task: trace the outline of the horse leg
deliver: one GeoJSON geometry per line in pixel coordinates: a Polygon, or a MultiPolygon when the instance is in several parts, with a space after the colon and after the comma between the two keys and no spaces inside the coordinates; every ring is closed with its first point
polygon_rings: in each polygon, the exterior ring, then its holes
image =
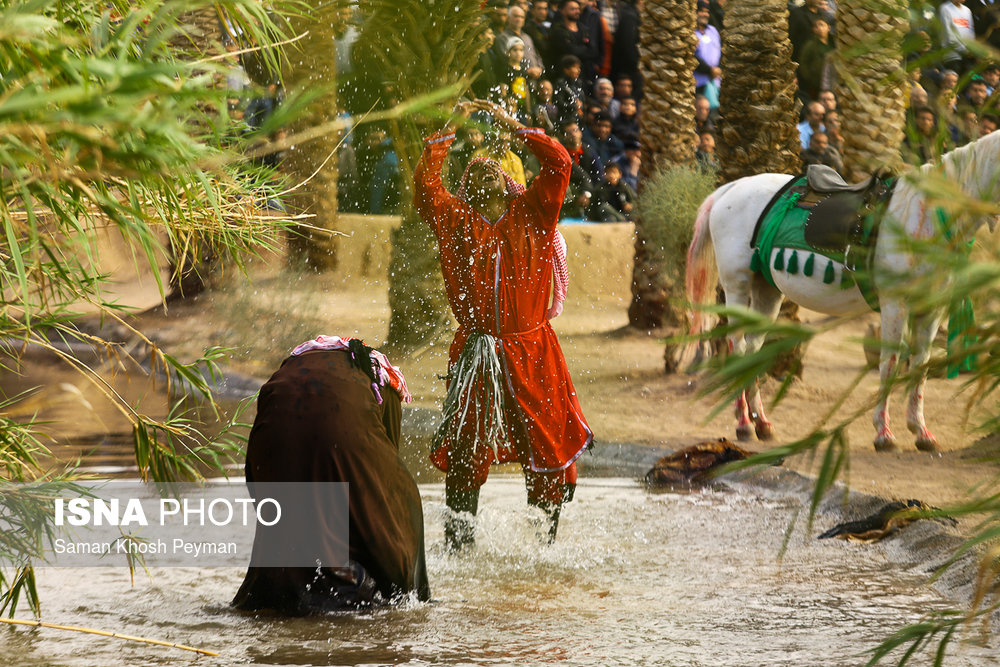
{"type": "MultiPolygon", "coordinates": [[[[738,441],[746,441],[753,440],[755,432],[754,423],[751,418],[749,409],[748,392],[745,390],[738,395],[734,408],[735,414],[737,420],[736,433],[738,441]]],[[[742,336],[731,336],[728,341],[729,351],[730,354],[743,354],[746,349],[746,344],[742,336]]]]}
{"type": "Polygon", "coordinates": [[[914,351],[911,356],[910,365],[911,370],[916,369],[919,374],[910,394],[907,410],[907,428],[916,435],[916,446],[919,451],[939,451],[937,439],[926,427],[923,413],[924,393],[927,378],[926,363],[930,356],[931,343],[939,325],[940,319],[937,315],[919,317],[913,324],[914,344],[914,351]]]}
{"type": "MultiPolygon", "coordinates": [[[[721,274],[727,307],[739,307],[746,308],[750,307],[749,277],[734,276],[735,280],[726,281],[727,276],[721,274]]],[[[734,408],[737,421],[736,432],[737,440],[742,441],[754,440],[755,428],[749,412],[748,391],[744,390],[737,398],[734,408]]],[[[735,333],[728,336],[728,345],[729,353],[739,355],[745,354],[747,350],[747,339],[741,334],[735,333]]]]}
{"type": "Polygon", "coordinates": [[[890,388],[890,380],[895,376],[899,363],[900,348],[905,324],[904,308],[898,301],[889,301],[881,305],[881,352],[879,368],[880,381],[878,398],[873,415],[873,422],[876,432],[874,447],[879,452],[893,451],[897,448],[895,437],[890,429],[888,408],[890,388]]]}
{"type": "MultiPolygon", "coordinates": [[[[781,292],[758,277],[754,281],[752,293],[752,307],[773,321],[777,316],[784,298],[781,292]]],[[[764,441],[772,440],[775,434],[773,425],[765,416],[759,383],[756,377],[747,391],[750,415],[753,421],[755,433],[758,439],[764,441]]],[[[749,353],[760,351],[764,341],[764,335],[756,334],[749,337],[748,342],[749,353]]]]}

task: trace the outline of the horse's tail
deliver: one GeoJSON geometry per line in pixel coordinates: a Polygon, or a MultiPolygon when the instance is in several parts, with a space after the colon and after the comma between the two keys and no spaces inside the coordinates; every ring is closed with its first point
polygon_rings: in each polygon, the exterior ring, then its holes
{"type": "MultiPolygon", "coordinates": [[[[719,188],[706,198],[698,210],[692,240],[688,250],[685,280],[687,300],[691,306],[689,336],[696,337],[715,326],[717,318],[703,310],[703,306],[715,304],[718,275],[709,223],[713,205],[731,187],[731,183],[719,188]]],[[[709,341],[690,340],[685,346],[679,357],[678,368],[690,372],[711,353],[709,341]]]]}

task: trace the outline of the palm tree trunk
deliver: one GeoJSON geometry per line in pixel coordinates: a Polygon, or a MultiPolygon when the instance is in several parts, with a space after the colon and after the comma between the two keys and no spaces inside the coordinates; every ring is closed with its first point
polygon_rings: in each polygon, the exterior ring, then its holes
{"type": "MultiPolygon", "coordinates": [[[[694,130],[694,86],[693,72],[697,64],[695,54],[696,0],[647,0],[642,7],[641,56],[640,68],[644,81],[644,95],[641,131],[643,137],[641,169],[644,181],[656,168],[693,162],[698,138],[694,130]]],[[[656,222],[638,219],[636,223],[635,259],[632,286],[632,301],[628,310],[629,322],[634,328],[649,329],[680,323],[682,315],[671,307],[668,283],[658,259],[659,254],[651,245],[653,236],[646,227],[656,222]]]]}
{"type": "Polygon", "coordinates": [[[797,128],[801,104],[796,96],[795,68],[791,61],[791,44],[788,38],[788,12],[785,0],[746,0],[727,6],[726,29],[723,38],[723,84],[720,91],[721,129],[718,146],[722,182],[729,182],[745,176],[769,172],[795,174],[801,170],[800,146],[797,128]]]}
{"type": "MultiPolygon", "coordinates": [[[[289,237],[287,260],[290,265],[307,267],[318,272],[332,270],[337,266],[337,235],[330,233],[336,230],[337,214],[337,161],[335,153],[339,139],[335,134],[326,134],[313,140],[299,143],[288,149],[283,164],[297,188],[289,201],[292,212],[310,215],[306,222],[295,227],[289,237]]],[[[316,14],[300,17],[293,23],[294,34],[309,33],[291,48],[296,50],[288,58],[293,65],[285,79],[289,90],[304,91],[323,87],[324,93],[315,99],[297,119],[293,131],[301,131],[329,121],[337,113],[336,90],[336,51],[334,41],[335,22],[340,20],[339,2],[332,2],[322,7],[316,14]]]]}
{"type": "MultiPolygon", "coordinates": [[[[723,85],[720,93],[721,131],[719,150],[722,181],[728,182],[747,176],[769,172],[795,174],[801,171],[801,147],[797,127],[801,105],[796,95],[797,82],[791,56],[792,47],[788,37],[788,10],[785,0],[748,0],[728,6],[726,31],[723,38],[723,85]]],[[[790,372],[800,376],[805,349],[799,346],[778,360],[769,373],[781,378],[790,372]]],[[[794,321],[799,321],[797,305],[785,300],[779,316],[794,321]]]]}
{"type": "Polygon", "coordinates": [[[837,69],[839,84],[836,92],[841,111],[844,141],[843,154],[846,176],[851,181],[861,180],[881,166],[897,170],[902,167],[901,147],[904,136],[906,101],[904,86],[906,79],[903,63],[902,43],[909,26],[907,5],[883,0],[842,0],[838,2],[837,25],[837,69]]]}

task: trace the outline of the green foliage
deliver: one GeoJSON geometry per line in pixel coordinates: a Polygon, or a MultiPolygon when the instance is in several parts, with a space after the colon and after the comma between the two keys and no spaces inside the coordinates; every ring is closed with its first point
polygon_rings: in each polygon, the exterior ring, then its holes
{"type": "MultiPolygon", "coordinates": [[[[81,310],[97,311],[131,333],[137,349],[149,350],[154,373],[210,401],[218,349],[189,364],[169,356],[127,323],[125,309],[105,293],[106,280],[94,235],[111,231],[131,245],[137,267],[148,262],[159,282],[158,264],[171,251],[178,273],[203,255],[228,256],[238,267],[245,255],[275,245],[289,221],[256,215],[253,195],[268,175],[246,168],[241,153],[247,141],[227,115],[224,62],[205,50],[222,50],[197,34],[195,19],[208,17],[214,30],[217,11],[228,16],[244,46],[272,44],[287,37],[282,17],[301,6],[294,0],[265,4],[252,0],[226,0],[216,5],[190,0],[95,1],[85,0],[16,0],[0,4],[0,256],[0,364],[13,368],[24,345],[46,350],[88,378],[96,389],[131,421],[140,476],[157,481],[197,480],[210,470],[216,475],[241,449],[229,428],[211,440],[198,432],[178,405],[165,420],[155,420],[133,408],[100,374],[71,352],[79,343],[98,350],[120,365],[129,352],[76,326],[81,310]]],[[[47,470],[52,464],[31,423],[0,417],[0,482],[27,482],[31,486],[0,490],[0,516],[9,528],[0,534],[0,559],[14,571],[0,570],[0,613],[13,613],[22,598],[38,613],[32,561],[54,534],[46,512],[53,494],[74,480],[73,470],[47,470]]],[[[259,60],[277,72],[280,51],[264,48],[259,60]]]]}
{"type": "Polygon", "coordinates": [[[694,224],[699,206],[716,187],[716,174],[712,171],[703,171],[688,165],[674,165],[659,169],[647,179],[637,202],[637,209],[647,241],[647,249],[662,269],[669,293],[679,295],[684,293],[684,278],[687,261],[687,250],[692,239],[694,224]]]}

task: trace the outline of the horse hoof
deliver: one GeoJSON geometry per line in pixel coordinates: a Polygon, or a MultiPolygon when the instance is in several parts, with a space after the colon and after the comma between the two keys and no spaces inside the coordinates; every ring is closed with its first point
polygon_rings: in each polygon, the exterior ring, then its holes
{"type": "Polygon", "coordinates": [[[760,422],[755,424],[755,432],[758,440],[765,441],[773,440],[775,436],[775,430],[773,426],[770,422],[760,422]]]}
{"type": "Polygon", "coordinates": [[[752,424],[746,424],[744,425],[739,425],[736,430],[736,434],[738,441],[750,441],[754,440],[755,433],[752,424]]]}
{"type": "Polygon", "coordinates": [[[874,442],[874,447],[877,452],[893,452],[899,450],[894,439],[890,437],[877,437],[874,442]]]}
{"type": "Polygon", "coordinates": [[[929,436],[917,438],[915,443],[917,450],[927,452],[937,452],[941,450],[935,437],[931,435],[927,435],[929,436]]]}

